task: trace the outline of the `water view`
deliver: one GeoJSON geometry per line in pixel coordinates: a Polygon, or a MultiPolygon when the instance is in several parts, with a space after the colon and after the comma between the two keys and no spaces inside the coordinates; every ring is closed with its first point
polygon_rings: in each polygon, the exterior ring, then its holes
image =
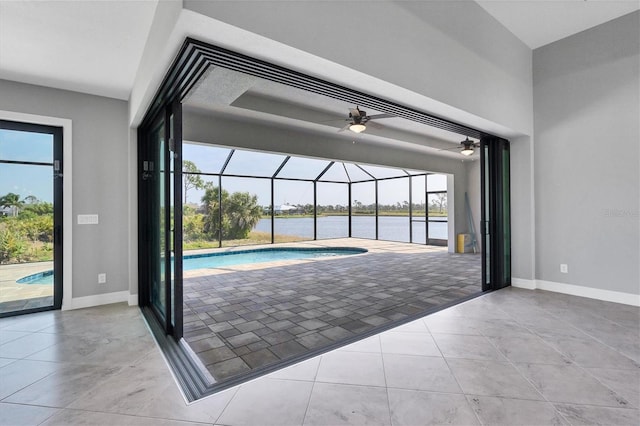
{"type": "MultiPolygon", "coordinates": [[[[379,239],[403,242],[409,242],[409,216],[379,216],[379,239]]],[[[296,236],[306,239],[313,239],[313,217],[295,217],[281,218],[275,217],[275,234],[296,236]]],[[[317,218],[318,229],[316,234],[319,239],[348,237],[348,216],[322,216],[317,218]]],[[[352,236],[358,238],[368,238],[375,239],[375,216],[352,216],[352,236]]],[[[448,226],[445,218],[437,218],[438,222],[430,222],[429,227],[429,237],[433,239],[447,239],[448,233],[448,226]]],[[[413,242],[425,244],[425,222],[419,222],[413,221],[413,242]]],[[[271,220],[267,218],[259,220],[254,231],[271,233],[271,220]]]]}

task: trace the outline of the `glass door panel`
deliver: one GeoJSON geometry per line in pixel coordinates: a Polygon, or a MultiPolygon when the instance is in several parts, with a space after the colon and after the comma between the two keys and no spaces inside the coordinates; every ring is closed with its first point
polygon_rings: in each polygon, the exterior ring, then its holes
{"type": "Polygon", "coordinates": [[[62,129],[53,127],[30,124],[0,121],[0,316],[4,316],[60,308],[62,299],[62,227],[62,199],[62,129]]]}

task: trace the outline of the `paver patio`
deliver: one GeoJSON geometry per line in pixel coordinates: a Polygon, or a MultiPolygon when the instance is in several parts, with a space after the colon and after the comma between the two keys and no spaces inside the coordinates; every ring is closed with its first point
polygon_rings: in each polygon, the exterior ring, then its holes
{"type": "Polygon", "coordinates": [[[370,251],[366,254],[341,257],[265,263],[184,272],[184,338],[217,382],[295,357],[307,351],[323,348],[447,303],[481,291],[481,257],[473,254],[450,254],[442,247],[349,238],[280,245],[285,246],[363,247],[370,251]]]}

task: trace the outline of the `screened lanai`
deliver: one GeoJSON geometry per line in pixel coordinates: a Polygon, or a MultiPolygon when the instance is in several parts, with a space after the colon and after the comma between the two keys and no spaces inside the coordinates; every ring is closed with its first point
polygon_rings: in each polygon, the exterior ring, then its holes
{"type": "Polygon", "coordinates": [[[188,248],[192,240],[203,239],[217,247],[339,238],[362,238],[444,246],[448,244],[448,228],[449,214],[447,206],[448,191],[446,175],[422,171],[280,154],[185,142],[183,146],[183,160],[186,165],[183,172],[186,215],[199,212],[205,215],[217,217],[217,226],[221,228],[227,217],[235,215],[229,198],[237,194],[248,194],[260,209],[260,218],[245,238],[239,238],[221,229],[208,229],[206,235],[192,232],[193,222],[185,218],[185,242],[188,248]]]}

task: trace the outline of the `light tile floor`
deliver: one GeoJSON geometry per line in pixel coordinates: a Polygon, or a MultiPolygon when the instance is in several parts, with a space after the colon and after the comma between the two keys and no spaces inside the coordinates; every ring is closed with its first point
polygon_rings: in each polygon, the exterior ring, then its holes
{"type": "Polygon", "coordinates": [[[0,425],[177,425],[200,424],[235,425],[321,425],[362,424],[425,425],[431,424],[632,425],[640,424],[640,312],[638,308],[553,293],[509,288],[495,292],[317,357],[190,404],[185,403],[137,308],[120,304],[67,312],[48,312],[0,320],[0,425]]]}

